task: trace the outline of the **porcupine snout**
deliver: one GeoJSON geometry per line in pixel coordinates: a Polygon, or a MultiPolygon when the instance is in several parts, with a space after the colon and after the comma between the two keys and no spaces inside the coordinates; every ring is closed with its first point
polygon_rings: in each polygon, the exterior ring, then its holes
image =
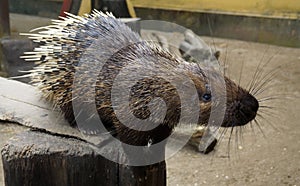
{"type": "Polygon", "coordinates": [[[256,98],[250,94],[246,94],[240,101],[240,107],[237,111],[241,117],[241,125],[246,124],[255,118],[257,112],[259,107],[259,104],[256,98]]]}
{"type": "Polygon", "coordinates": [[[245,125],[251,121],[255,118],[259,107],[259,104],[256,98],[250,94],[249,93],[245,93],[237,99],[229,104],[230,105],[227,105],[226,113],[225,122],[223,122],[222,126],[225,127],[230,127],[241,126],[245,125]]]}

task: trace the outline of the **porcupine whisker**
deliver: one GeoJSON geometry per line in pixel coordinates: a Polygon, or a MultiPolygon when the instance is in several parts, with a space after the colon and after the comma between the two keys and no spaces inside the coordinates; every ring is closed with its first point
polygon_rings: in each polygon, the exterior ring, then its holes
{"type": "Polygon", "coordinates": [[[274,125],[273,123],[274,121],[277,122],[281,119],[277,117],[278,119],[277,120],[273,120],[273,117],[271,121],[270,119],[263,116],[264,115],[259,115],[258,118],[263,120],[264,121],[270,126],[271,126],[271,128],[277,132],[280,132],[279,128],[281,127],[275,127],[279,125],[274,125]]]}
{"type": "MultiPolygon", "coordinates": [[[[228,157],[230,157],[230,153],[232,153],[232,146],[234,147],[234,145],[237,145],[237,140],[238,142],[237,135],[237,127],[231,127],[229,139],[227,149],[228,147],[228,157]]],[[[238,154],[236,152],[236,149],[238,148],[233,148],[234,152],[234,154],[238,154]]]]}
{"type": "Polygon", "coordinates": [[[235,150],[235,152],[237,148],[238,150],[239,140],[239,134],[238,136],[239,133],[238,132],[240,131],[240,127],[241,126],[235,128],[235,147],[236,145],[235,150]]]}
{"type": "MultiPolygon", "coordinates": [[[[270,77],[266,78],[265,78],[264,82],[261,83],[260,87],[256,89],[255,95],[257,96],[263,93],[267,90],[271,88],[277,86],[275,87],[281,86],[276,84],[271,84],[272,82],[272,80],[280,70],[281,66],[282,65],[278,66],[272,70],[268,73],[270,75],[265,75],[265,77],[268,76],[270,77]],[[268,83],[268,87],[267,85],[268,83]]],[[[284,85],[283,83],[282,86],[284,85]]]]}
{"type": "Polygon", "coordinates": [[[274,95],[266,97],[261,98],[257,101],[260,103],[267,102],[267,101],[280,100],[285,100],[286,98],[285,96],[284,98],[282,97],[286,95],[283,94],[281,95],[274,95]]]}
{"type": "MultiPolygon", "coordinates": [[[[218,130],[221,130],[221,132],[219,132],[216,141],[217,139],[217,144],[215,145],[221,144],[225,137],[225,135],[227,132],[228,128],[221,128],[218,130]]],[[[213,163],[213,160],[216,154],[214,152],[213,155],[211,159],[211,163],[213,163]]]]}
{"type": "MultiPolygon", "coordinates": [[[[227,146],[228,150],[226,151],[228,151],[228,155],[227,155],[229,159],[230,157],[230,147],[232,135],[234,128],[235,125],[232,123],[231,129],[230,132],[227,146]]],[[[232,93],[231,95],[231,99],[235,98],[234,97],[232,93]]],[[[228,108],[228,106],[230,105],[226,104],[226,108],[228,108]]],[[[229,72],[227,73],[230,74],[229,72]]],[[[227,70],[229,71],[229,69],[227,70]]],[[[231,90],[231,87],[230,88],[231,90]]]]}
{"type": "Polygon", "coordinates": [[[256,118],[255,117],[254,122],[263,136],[264,138],[268,138],[267,137],[264,132],[262,128],[256,118]]]}
{"type": "Polygon", "coordinates": [[[253,119],[251,122],[250,120],[250,124],[249,122],[251,130],[253,134],[253,136],[256,136],[255,127],[254,129],[253,122],[254,124],[253,119]]]}
{"type": "MultiPolygon", "coordinates": [[[[226,45],[225,52],[225,54],[223,64],[223,75],[226,76],[227,76],[226,71],[227,67],[228,63],[227,65],[228,53],[228,45],[226,45]]],[[[229,72],[228,75],[229,77],[229,72]]]]}
{"type": "Polygon", "coordinates": [[[238,84],[240,86],[241,86],[241,82],[243,70],[245,61],[245,56],[242,61],[242,63],[239,75],[238,84]]]}
{"type": "Polygon", "coordinates": [[[279,85],[275,84],[272,82],[270,82],[268,86],[264,87],[262,87],[260,91],[255,94],[254,96],[255,96],[259,97],[257,96],[261,95],[266,92],[266,91],[271,89],[272,88],[277,88],[282,86],[286,86],[283,84],[279,85]]]}
{"type": "Polygon", "coordinates": [[[225,73],[226,75],[226,71],[228,76],[230,78],[231,78],[231,74],[232,75],[230,71],[230,69],[231,63],[230,63],[228,50],[226,47],[226,52],[224,61],[224,65],[227,65],[225,66],[224,67],[225,73]]]}
{"type": "Polygon", "coordinates": [[[230,149],[231,141],[234,129],[233,125],[230,129],[231,129],[230,132],[230,133],[227,146],[227,152],[229,159],[230,157],[230,149]]]}
{"type": "Polygon", "coordinates": [[[236,146],[238,150],[239,146],[239,145],[243,145],[244,141],[243,134],[243,130],[244,126],[239,126],[239,127],[235,129],[238,131],[237,134],[237,138],[238,138],[236,146]]]}
{"type": "MultiPolygon", "coordinates": [[[[274,55],[271,55],[271,56],[264,65],[260,68],[258,73],[256,77],[254,77],[258,79],[256,81],[253,85],[253,86],[249,92],[251,92],[254,90],[252,89],[257,89],[258,85],[259,87],[260,82],[262,82],[264,77],[266,76],[263,76],[264,69],[271,61],[272,63],[272,59],[274,59],[274,57],[280,54],[281,50],[279,48],[279,51],[278,49],[274,55]]],[[[278,68],[277,66],[275,69],[278,68]]],[[[273,71],[272,69],[271,73],[273,71]]]]}
{"type": "Polygon", "coordinates": [[[268,114],[266,115],[271,116],[275,118],[279,119],[279,117],[275,112],[275,111],[267,109],[266,111],[266,109],[262,109],[260,112],[264,114],[268,114]]]}
{"type": "MultiPolygon", "coordinates": [[[[274,94],[271,96],[266,96],[262,97],[257,100],[260,104],[262,103],[266,103],[276,101],[282,102],[287,100],[285,99],[294,99],[294,97],[291,97],[286,94],[282,93],[283,94],[274,94]]],[[[278,85],[277,87],[279,87],[278,85]]]]}
{"type": "Polygon", "coordinates": [[[239,129],[240,133],[241,145],[245,144],[244,143],[244,139],[243,136],[244,132],[242,131],[247,127],[245,126],[240,126],[240,131],[239,129]]]}
{"type": "MultiPolygon", "coordinates": [[[[231,131],[230,136],[233,135],[233,130],[235,130],[235,143],[236,147],[235,150],[237,150],[239,146],[239,137],[242,143],[243,138],[242,131],[244,126],[235,126],[237,127],[232,126],[232,130],[231,131]]],[[[242,112],[239,113],[243,116],[241,117],[246,117],[244,113],[242,112]]],[[[230,141],[229,142],[230,144],[230,141]]]]}
{"type": "Polygon", "coordinates": [[[281,66],[279,66],[277,67],[269,72],[270,73],[265,74],[265,76],[261,78],[260,83],[257,83],[256,87],[252,89],[251,93],[254,95],[258,95],[256,94],[259,93],[261,89],[271,83],[273,81],[271,81],[281,69],[280,70],[281,66]]]}
{"type": "Polygon", "coordinates": [[[221,132],[219,135],[218,139],[218,143],[221,143],[222,142],[224,138],[226,133],[227,133],[228,128],[223,128],[222,127],[221,132]]]}
{"type": "Polygon", "coordinates": [[[265,57],[268,50],[269,50],[270,46],[268,46],[263,53],[263,54],[258,65],[257,66],[253,75],[252,76],[251,82],[250,80],[249,83],[246,87],[246,88],[249,92],[253,89],[251,88],[254,88],[256,83],[255,82],[257,78],[257,74],[258,74],[262,67],[261,66],[263,65],[264,57],[265,57]]]}
{"type": "MultiPolygon", "coordinates": [[[[267,122],[268,125],[272,127],[275,131],[279,132],[280,131],[276,126],[275,128],[274,124],[271,123],[271,121],[262,115],[260,114],[257,115],[257,116],[266,122],[267,122]]],[[[277,117],[279,120],[278,116],[277,117]]]]}
{"type": "Polygon", "coordinates": [[[224,138],[224,136],[226,132],[226,128],[222,128],[224,129],[221,129],[221,131],[218,136],[218,142],[220,143],[224,138]]]}
{"type": "Polygon", "coordinates": [[[273,109],[276,108],[276,107],[264,105],[260,105],[260,108],[265,109],[265,108],[269,109],[273,109]]]}
{"type": "Polygon", "coordinates": [[[254,86],[255,82],[255,78],[257,75],[256,74],[258,73],[258,69],[262,62],[260,61],[256,68],[254,73],[253,74],[251,79],[246,86],[246,90],[247,88],[248,92],[252,92],[251,91],[254,86]]]}
{"type": "Polygon", "coordinates": [[[239,149],[241,148],[239,147],[244,145],[244,131],[246,127],[247,126],[240,126],[238,130],[239,130],[239,144],[237,144],[237,149],[239,149]]]}
{"type": "Polygon", "coordinates": [[[277,108],[278,107],[266,105],[260,105],[260,109],[265,110],[276,110],[277,108]]]}
{"type": "MultiPolygon", "coordinates": [[[[269,75],[267,74],[272,74],[270,75],[271,77],[273,72],[271,71],[276,71],[277,68],[282,68],[279,66],[275,68],[269,72],[265,74],[263,74],[265,66],[266,67],[271,61],[272,63],[272,59],[276,56],[282,51],[278,50],[274,55],[271,55],[271,56],[267,61],[261,68],[260,66],[260,71],[257,76],[257,78],[256,76],[257,80],[253,87],[253,89],[256,89],[258,88],[260,83],[264,81],[265,78],[266,80],[269,75]]],[[[255,90],[251,90],[253,91],[255,90]]]]}

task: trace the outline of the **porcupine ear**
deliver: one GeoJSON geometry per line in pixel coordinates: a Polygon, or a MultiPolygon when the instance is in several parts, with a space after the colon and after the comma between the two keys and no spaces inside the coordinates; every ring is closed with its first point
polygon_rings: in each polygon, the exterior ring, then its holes
{"type": "Polygon", "coordinates": [[[219,70],[219,66],[218,58],[221,52],[217,51],[213,51],[213,49],[209,46],[201,39],[191,30],[186,30],[184,33],[184,41],[180,43],[179,50],[181,52],[182,58],[188,62],[193,62],[198,63],[202,66],[210,67],[216,70],[219,70]]]}

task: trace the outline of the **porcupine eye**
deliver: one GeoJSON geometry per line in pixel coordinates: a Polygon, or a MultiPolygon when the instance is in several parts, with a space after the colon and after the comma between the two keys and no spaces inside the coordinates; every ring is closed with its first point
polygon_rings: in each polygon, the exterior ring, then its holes
{"type": "Polygon", "coordinates": [[[202,100],[205,102],[211,101],[211,94],[210,93],[206,93],[202,95],[202,100]]]}
{"type": "Polygon", "coordinates": [[[204,102],[208,102],[211,101],[211,94],[210,85],[209,84],[205,84],[206,91],[207,92],[202,95],[202,99],[204,102]]]}

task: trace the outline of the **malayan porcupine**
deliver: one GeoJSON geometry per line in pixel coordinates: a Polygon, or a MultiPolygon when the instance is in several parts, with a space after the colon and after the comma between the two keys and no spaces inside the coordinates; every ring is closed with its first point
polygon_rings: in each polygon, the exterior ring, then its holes
{"type": "MultiPolygon", "coordinates": [[[[72,126],[76,126],[78,117],[84,117],[87,123],[91,123],[95,114],[91,110],[95,107],[100,118],[105,127],[123,141],[129,144],[140,145],[147,145],[150,139],[153,143],[157,143],[168,137],[180,119],[182,109],[190,106],[182,103],[177,88],[171,82],[180,82],[183,76],[190,79],[197,93],[196,97],[190,97],[191,101],[199,106],[197,124],[207,124],[212,112],[216,112],[211,108],[219,103],[219,99],[227,98],[223,106],[224,110],[222,127],[232,127],[245,125],[255,118],[259,106],[257,101],[251,94],[217,71],[212,68],[193,63],[188,63],[166,51],[154,43],[143,41],[137,33],[133,32],[130,28],[110,14],[95,11],[90,15],[82,17],[69,14],[61,20],[54,20],[52,25],[43,28],[38,34],[30,33],[30,38],[41,45],[32,52],[27,52],[24,57],[28,61],[35,61],[39,64],[31,72],[32,82],[44,92],[44,97],[60,108],[72,126]],[[155,108],[151,103],[157,97],[163,99],[167,108],[163,120],[156,119],[155,112],[150,122],[158,125],[149,130],[143,129],[144,125],[139,129],[126,127],[114,111],[119,108],[126,121],[126,114],[130,111],[137,119],[144,120],[149,118],[155,108]],[[121,97],[112,92],[118,76],[125,69],[127,76],[118,81],[119,88],[117,92],[122,92],[122,86],[125,90],[129,86],[131,79],[135,79],[133,86],[129,87],[128,103],[114,107],[112,97],[121,97]],[[77,108],[81,112],[74,112],[77,108]]],[[[183,80],[182,86],[184,91],[185,84],[183,80]]],[[[97,129],[90,129],[92,133],[97,129]]]]}

